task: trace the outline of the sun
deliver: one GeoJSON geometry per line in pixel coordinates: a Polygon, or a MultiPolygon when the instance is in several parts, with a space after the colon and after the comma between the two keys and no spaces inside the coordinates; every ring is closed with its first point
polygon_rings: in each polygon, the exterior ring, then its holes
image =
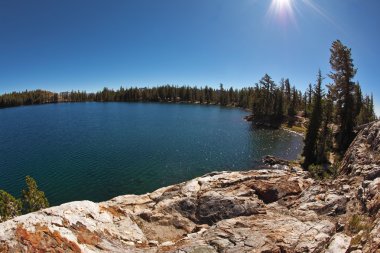
{"type": "Polygon", "coordinates": [[[274,17],[280,21],[278,22],[285,24],[291,22],[295,22],[294,9],[295,8],[294,3],[295,0],[272,0],[270,6],[269,10],[267,14],[269,16],[273,18],[274,17]]]}
{"type": "Polygon", "coordinates": [[[277,11],[291,11],[293,6],[293,0],[272,0],[271,7],[272,8],[273,8],[277,11]]]}
{"type": "Polygon", "coordinates": [[[291,25],[295,27],[298,27],[297,21],[297,17],[301,17],[301,13],[307,9],[312,11],[318,15],[326,21],[337,28],[337,29],[342,30],[342,29],[334,20],[328,13],[328,12],[318,5],[316,0],[271,0],[269,8],[266,14],[266,18],[269,20],[275,20],[277,24],[287,27],[291,25]]]}
{"type": "Polygon", "coordinates": [[[292,0],[272,0],[276,3],[274,4],[281,8],[287,7],[291,5],[292,0]]]}

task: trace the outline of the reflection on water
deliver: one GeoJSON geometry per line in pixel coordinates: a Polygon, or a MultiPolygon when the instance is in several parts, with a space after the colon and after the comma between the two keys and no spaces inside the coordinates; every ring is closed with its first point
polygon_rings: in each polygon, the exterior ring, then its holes
{"type": "Polygon", "coordinates": [[[95,201],[101,201],[123,194],[140,194],[171,184],[180,182],[216,170],[244,170],[256,167],[263,156],[269,154],[295,160],[300,153],[303,145],[301,137],[281,130],[266,130],[252,129],[250,124],[242,119],[247,113],[240,109],[222,108],[216,106],[140,103],[72,103],[22,107],[0,110],[0,187],[17,196],[23,187],[25,174],[35,178],[53,205],[69,201],[87,199],[95,201]]]}

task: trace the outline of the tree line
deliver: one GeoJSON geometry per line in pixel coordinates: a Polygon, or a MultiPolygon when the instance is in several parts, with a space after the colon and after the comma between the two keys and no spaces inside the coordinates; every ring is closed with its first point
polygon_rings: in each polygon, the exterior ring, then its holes
{"type": "Polygon", "coordinates": [[[58,102],[58,94],[49,91],[41,90],[26,91],[28,90],[22,92],[18,92],[6,93],[0,96],[0,108],[13,107],[13,106],[30,105],[38,104],[53,103],[58,102]]]}
{"type": "Polygon", "coordinates": [[[335,159],[340,160],[339,156],[343,155],[355,137],[354,127],[371,122],[377,119],[374,110],[374,105],[373,96],[363,96],[359,82],[354,82],[354,78],[356,74],[357,70],[354,65],[351,53],[351,49],[344,45],[338,39],[332,43],[330,51],[331,55],[330,60],[331,71],[328,75],[333,82],[326,85],[326,89],[323,88],[323,79],[321,71],[318,72],[316,84],[311,89],[312,96],[311,113],[305,139],[305,145],[303,151],[303,167],[317,173],[320,178],[330,170],[329,165],[330,161],[329,154],[335,154],[335,159]]]}
{"type": "Polygon", "coordinates": [[[282,79],[277,85],[268,74],[265,74],[262,79],[252,87],[247,87],[239,89],[235,89],[231,87],[226,89],[222,83],[218,88],[190,86],[185,86],[165,85],[151,88],[147,87],[143,88],[133,87],[127,88],[121,87],[117,90],[105,88],[101,91],[94,93],[88,93],[84,91],[75,91],[55,93],[42,90],[38,90],[8,93],[0,96],[0,108],[12,107],[14,106],[52,103],[75,102],[159,102],[213,104],[215,105],[237,107],[252,110],[255,117],[255,124],[260,125],[279,126],[273,123],[279,123],[285,118],[294,117],[299,111],[307,116],[311,107],[311,93],[307,91],[303,93],[290,84],[289,79],[282,79]]]}
{"type": "Polygon", "coordinates": [[[26,179],[25,179],[27,187],[26,189],[22,190],[20,199],[16,199],[15,197],[3,190],[0,190],[0,222],[2,222],[17,216],[31,212],[37,211],[41,209],[49,207],[48,199],[45,196],[44,192],[39,190],[36,182],[31,176],[26,176],[26,179]]]}
{"type": "MultiPolygon", "coordinates": [[[[88,93],[85,91],[74,91],[55,93],[43,90],[38,90],[7,93],[0,96],[0,108],[24,105],[28,105],[65,102],[179,102],[209,104],[218,104],[222,106],[232,106],[251,109],[257,97],[257,93],[261,92],[258,86],[239,89],[230,88],[226,89],[222,83],[217,89],[208,86],[202,87],[192,86],[187,86],[165,85],[151,88],[147,87],[143,88],[133,87],[127,88],[121,87],[117,90],[105,88],[101,91],[94,93],[88,93]]],[[[288,78],[287,80],[287,91],[288,97],[295,96],[297,101],[297,105],[301,105],[302,96],[301,92],[290,86],[288,78]]],[[[273,90],[274,86],[271,86],[271,93],[273,90]]],[[[265,77],[270,77],[266,73],[265,77]]]]}

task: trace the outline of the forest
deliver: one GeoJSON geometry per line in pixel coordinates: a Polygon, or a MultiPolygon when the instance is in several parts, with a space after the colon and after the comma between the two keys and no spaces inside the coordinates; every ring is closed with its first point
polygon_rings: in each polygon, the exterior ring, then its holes
{"type": "MultiPolygon", "coordinates": [[[[217,104],[223,106],[231,106],[251,109],[261,89],[266,88],[266,84],[261,82],[253,87],[238,89],[229,88],[225,89],[222,83],[217,89],[206,86],[206,87],[166,85],[149,88],[145,87],[143,88],[133,87],[127,88],[121,87],[116,90],[105,88],[101,91],[94,93],[88,93],[85,91],[74,91],[55,93],[43,90],[39,90],[15,92],[4,94],[0,96],[0,108],[13,107],[13,106],[68,102],[166,102],[212,104],[217,104]]],[[[297,109],[302,109],[304,97],[311,93],[303,94],[294,87],[291,87],[289,80],[288,79],[280,81],[284,84],[284,94],[297,105],[297,109]]],[[[274,92],[277,86],[271,79],[267,73],[263,79],[264,81],[268,81],[274,84],[270,87],[270,92],[274,92]]]]}

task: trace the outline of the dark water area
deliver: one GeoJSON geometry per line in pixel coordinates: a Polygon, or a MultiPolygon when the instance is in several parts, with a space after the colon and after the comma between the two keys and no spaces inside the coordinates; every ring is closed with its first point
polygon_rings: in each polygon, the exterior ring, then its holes
{"type": "Polygon", "coordinates": [[[46,194],[52,206],[74,200],[104,201],[116,196],[126,194],[139,194],[149,192],[161,187],[184,181],[217,170],[249,170],[259,165],[262,157],[269,154],[288,159],[296,159],[303,147],[303,141],[300,136],[281,130],[260,130],[251,128],[251,124],[242,120],[248,113],[239,109],[200,105],[144,103],[67,103],[19,107],[0,110],[0,188],[18,197],[24,185],[24,177],[29,175],[35,178],[39,186],[46,194]]]}

